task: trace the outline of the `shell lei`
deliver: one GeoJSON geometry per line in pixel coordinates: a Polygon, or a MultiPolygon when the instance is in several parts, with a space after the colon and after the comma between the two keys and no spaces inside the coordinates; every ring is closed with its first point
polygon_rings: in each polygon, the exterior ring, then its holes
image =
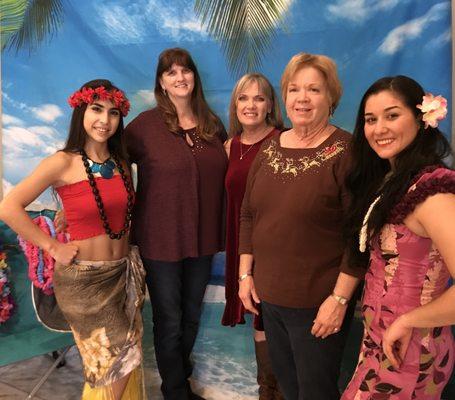
{"type": "Polygon", "coordinates": [[[11,292],[10,284],[9,280],[9,276],[10,269],[6,262],[6,256],[4,252],[0,252],[0,324],[4,323],[10,318],[14,311],[15,305],[11,292]]]}
{"type": "Polygon", "coordinates": [[[375,199],[370,205],[364,217],[359,235],[359,248],[360,252],[364,253],[366,251],[368,236],[368,221],[374,207],[378,202],[380,200],[381,196],[379,196],[375,198],[375,199]]]}
{"type": "MultiPolygon", "coordinates": [[[[30,242],[18,236],[19,243],[23,251],[28,262],[29,268],[28,275],[34,286],[42,290],[45,295],[53,295],[53,276],[55,260],[53,259],[49,253],[41,249],[30,242]]],[[[33,219],[33,222],[39,226],[41,230],[53,238],[63,243],[67,243],[66,235],[61,233],[56,233],[52,220],[46,216],[39,216],[33,219]]]]}

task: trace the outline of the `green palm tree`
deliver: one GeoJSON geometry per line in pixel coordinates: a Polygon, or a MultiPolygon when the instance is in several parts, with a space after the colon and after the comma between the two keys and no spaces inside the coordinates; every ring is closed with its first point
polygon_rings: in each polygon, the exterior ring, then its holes
{"type": "Polygon", "coordinates": [[[285,16],[293,0],[195,0],[194,10],[196,14],[207,27],[208,32],[221,44],[222,50],[227,59],[228,66],[235,77],[257,69],[261,64],[264,53],[270,46],[272,40],[276,35],[278,27],[284,28],[285,16]]]}
{"type": "Polygon", "coordinates": [[[1,45],[1,50],[8,49],[14,49],[17,51],[23,48],[28,49],[30,53],[37,48],[40,43],[57,32],[63,21],[63,7],[60,0],[1,0],[0,5],[1,45]]]}

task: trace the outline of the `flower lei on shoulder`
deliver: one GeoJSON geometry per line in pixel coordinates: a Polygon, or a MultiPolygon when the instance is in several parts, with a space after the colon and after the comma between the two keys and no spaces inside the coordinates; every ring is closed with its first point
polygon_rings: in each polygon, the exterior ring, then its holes
{"type": "Polygon", "coordinates": [[[100,86],[95,88],[84,87],[80,90],[75,92],[68,98],[68,102],[71,107],[74,108],[78,107],[85,103],[90,104],[97,100],[103,100],[101,101],[109,100],[113,102],[114,104],[120,111],[124,117],[128,114],[130,107],[130,103],[123,92],[117,89],[114,89],[110,91],[106,90],[104,86],[100,86]]]}
{"type": "Polygon", "coordinates": [[[15,308],[15,304],[11,292],[9,277],[10,269],[6,261],[6,255],[2,250],[0,253],[0,324],[5,323],[11,316],[15,308]]]}
{"type": "MultiPolygon", "coordinates": [[[[34,286],[42,290],[45,295],[53,295],[53,276],[55,260],[51,256],[49,253],[36,246],[30,242],[25,240],[19,236],[19,243],[25,255],[29,265],[28,275],[34,286]]],[[[62,233],[56,233],[53,222],[48,216],[38,216],[32,220],[36,224],[46,233],[60,242],[65,243],[67,242],[66,235],[62,233]]]]}
{"type": "Polygon", "coordinates": [[[425,124],[425,130],[429,126],[435,129],[438,125],[440,120],[442,120],[446,117],[447,113],[447,100],[440,95],[436,96],[428,92],[423,98],[422,104],[418,104],[416,107],[421,110],[423,115],[422,119],[425,124]]]}

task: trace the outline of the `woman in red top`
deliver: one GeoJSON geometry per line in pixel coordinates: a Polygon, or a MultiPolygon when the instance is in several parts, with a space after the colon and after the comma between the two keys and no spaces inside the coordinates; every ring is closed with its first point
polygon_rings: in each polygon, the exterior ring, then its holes
{"type": "MultiPolygon", "coordinates": [[[[239,276],[239,267],[238,244],[240,210],[245,190],[246,182],[250,167],[263,141],[280,130],[283,126],[280,108],[273,88],[269,81],[262,74],[252,73],[243,76],[237,83],[232,92],[229,112],[230,120],[229,134],[230,138],[224,145],[229,158],[229,162],[225,182],[227,198],[226,267],[225,285],[226,295],[226,305],[221,324],[228,326],[234,326],[239,323],[245,323],[244,317],[245,309],[239,297],[239,280],[243,281],[248,275],[239,276]]],[[[254,334],[260,399],[283,399],[278,389],[276,380],[271,369],[259,305],[255,305],[254,334]]]]}
{"type": "Polygon", "coordinates": [[[144,399],[140,368],[142,357],[141,347],[142,329],[140,310],[144,296],[144,272],[137,250],[128,246],[128,233],[134,195],[123,144],[123,118],[129,111],[129,102],[121,91],[106,80],[94,80],[85,84],[68,99],[73,111],[69,135],[64,149],[43,160],[33,172],[13,189],[0,205],[0,218],[4,221],[25,240],[44,250],[44,258],[49,254],[56,261],[53,278],[54,291],[58,306],[52,302],[53,297],[34,292],[35,305],[40,319],[48,328],[62,331],[71,330],[83,360],[86,383],[82,399],[144,399]],[[61,243],[41,230],[25,212],[25,208],[45,190],[51,187],[58,191],[64,206],[70,239],[69,243],[61,243]]]}

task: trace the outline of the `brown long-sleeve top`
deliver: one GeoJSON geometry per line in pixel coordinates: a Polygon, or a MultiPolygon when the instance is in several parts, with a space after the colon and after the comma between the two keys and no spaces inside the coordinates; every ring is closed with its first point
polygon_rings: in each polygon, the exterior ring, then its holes
{"type": "Polygon", "coordinates": [[[350,134],[338,128],[317,148],[299,149],[280,147],[280,132],[264,142],[250,170],[240,218],[239,254],[254,254],[254,283],[260,299],[275,305],[299,308],[318,307],[333,290],[340,271],[362,278],[365,271],[359,268],[351,268],[346,264],[345,246],[342,234],[342,220],[348,201],[344,183],[350,163],[350,134]]]}
{"type": "Polygon", "coordinates": [[[139,245],[141,256],[150,259],[164,261],[177,261],[184,258],[213,254],[224,249],[224,237],[223,226],[224,178],[227,166],[227,158],[223,146],[223,141],[226,136],[224,129],[217,133],[212,141],[202,140],[193,128],[176,135],[169,131],[158,108],[153,108],[138,115],[125,129],[128,151],[131,162],[137,163],[138,181],[135,205],[132,220],[132,240],[139,245]],[[191,148],[185,137],[186,132],[194,144],[191,148]]]}

